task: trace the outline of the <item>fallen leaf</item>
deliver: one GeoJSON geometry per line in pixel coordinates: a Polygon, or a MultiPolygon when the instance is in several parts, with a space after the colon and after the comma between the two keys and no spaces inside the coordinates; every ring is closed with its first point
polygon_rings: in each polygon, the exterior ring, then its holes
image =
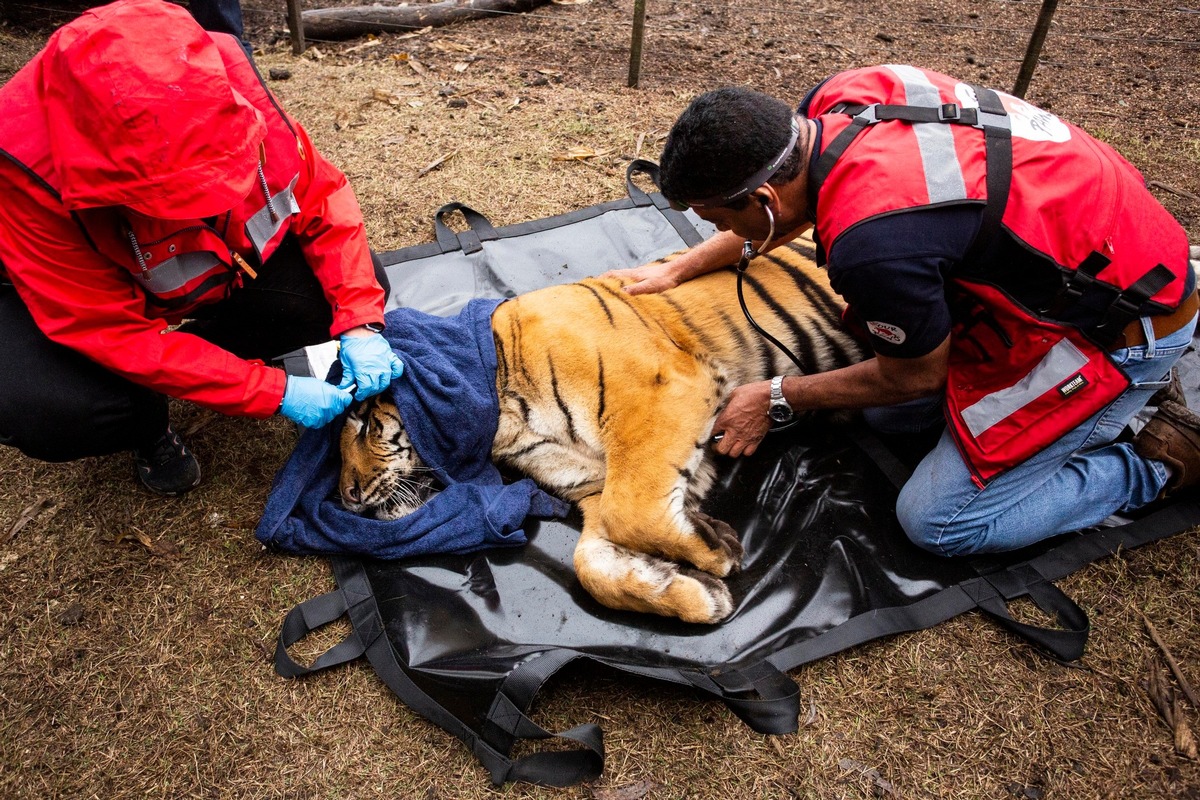
{"type": "Polygon", "coordinates": [[[518,107],[521,102],[521,97],[514,97],[510,104],[506,107],[505,111],[510,111],[518,107]]]}
{"type": "Polygon", "coordinates": [[[457,149],[447,154],[440,157],[423,168],[416,176],[418,178],[422,177],[432,171],[436,169],[452,158],[457,154],[457,149]]]}
{"type": "Polygon", "coordinates": [[[428,74],[428,68],[415,59],[409,58],[407,62],[414,72],[423,77],[428,74]]]}
{"type": "Polygon", "coordinates": [[[175,542],[165,539],[155,541],[149,535],[137,528],[132,528],[130,532],[118,533],[114,540],[115,545],[128,541],[136,541],[152,555],[168,558],[172,558],[179,555],[180,551],[178,546],[175,542]]]}
{"type": "Polygon", "coordinates": [[[396,106],[400,104],[402,100],[397,94],[389,92],[375,87],[372,91],[372,99],[389,104],[389,105],[396,106]]]}
{"type": "Polygon", "coordinates": [[[314,60],[322,60],[325,54],[316,47],[308,47],[305,51],[305,55],[314,60]]]}
{"type": "Polygon", "coordinates": [[[645,140],[646,134],[645,132],[641,132],[638,136],[636,141],[635,152],[635,157],[640,157],[641,152],[643,144],[645,140]]]}
{"type": "Polygon", "coordinates": [[[432,26],[427,26],[427,27],[405,34],[394,37],[401,40],[408,39],[420,36],[430,32],[432,30],[432,26]]]}
{"type": "Polygon", "coordinates": [[[453,66],[453,70],[460,73],[464,72],[469,68],[469,64],[465,62],[458,62],[453,66]]]}
{"type": "Polygon", "coordinates": [[[10,541],[25,527],[45,509],[54,507],[54,501],[48,497],[40,497],[24,509],[23,509],[18,518],[10,528],[5,538],[5,542],[10,541]]]}
{"type": "Polygon", "coordinates": [[[844,758],[839,760],[839,767],[848,772],[855,772],[870,779],[878,791],[876,796],[896,796],[894,788],[890,782],[883,778],[878,771],[855,759],[844,758]]]}
{"type": "Polygon", "coordinates": [[[349,48],[341,52],[347,54],[363,50],[381,44],[381,40],[377,39],[374,39],[349,48]]]}
{"type": "Polygon", "coordinates": [[[567,160],[584,160],[606,155],[608,151],[598,151],[588,147],[580,146],[575,146],[570,148],[564,153],[554,155],[551,159],[560,161],[567,160]]]}
{"type": "Polygon", "coordinates": [[[456,42],[446,42],[440,41],[432,44],[432,49],[442,52],[447,52],[451,51],[460,52],[472,52],[471,46],[456,42]]]}
{"type": "Polygon", "coordinates": [[[424,102],[419,100],[410,100],[408,103],[409,106],[415,108],[420,108],[424,106],[424,102]]]}
{"type": "Polygon", "coordinates": [[[74,626],[78,625],[83,621],[85,614],[85,609],[81,603],[76,602],[56,614],[56,621],[63,626],[74,626]]]}

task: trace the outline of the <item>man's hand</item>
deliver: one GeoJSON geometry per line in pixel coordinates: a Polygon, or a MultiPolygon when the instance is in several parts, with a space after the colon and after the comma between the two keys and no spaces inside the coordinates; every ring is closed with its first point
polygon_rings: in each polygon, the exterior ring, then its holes
{"type": "Polygon", "coordinates": [[[770,400],[770,381],[761,381],[736,387],[731,394],[728,403],[714,421],[713,435],[724,434],[714,447],[719,454],[736,457],[753,454],[770,428],[770,419],[768,415],[770,400]]]}
{"type": "Polygon", "coordinates": [[[624,283],[623,290],[631,295],[635,295],[661,292],[678,286],[680,282],[671,268],[670,262],[642,265],[638,267],[608,271],[599,277],[604,278],[615,278],[620,280],[624,283]]]}
{"type": "Polygon", "coordinates": [[[345,390],[353,385],[357,386],[354,396],[354,400],[362,400],[383,391],[391,381],[403,375],[404,363],[398,358],[382,335],[363,328],[356,328],[341,334],[340,360],[343,366],[343,376],[338,388],[345,390]]]}

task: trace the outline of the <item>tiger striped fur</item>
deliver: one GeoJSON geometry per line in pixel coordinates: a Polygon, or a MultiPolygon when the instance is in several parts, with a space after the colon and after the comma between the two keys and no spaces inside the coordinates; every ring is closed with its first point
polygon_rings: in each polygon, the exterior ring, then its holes
{"type": "MultiPolygon", "coordinates": [[[[543,489],[580,506],[584,526],[574,554],[574,568],[583,586],[601,603],[612,608],[654,613],[700,623],[717,623],[733,612],[733,599],[723,579],[739,567],[742,549],[734,529],[698,510],[715,477],[708,446],[715,416],[735,386],[797,371],[792,362],[750,327],[737,302],[734,269],[704,275],[661,294],[627,295],[616,278],[595,278],[538,290],[500,304],[491,318],[498,361],[496,380],[500,411],[491,457],[532,477],[543,489]]],[[[745,276],[745,299],[756,321],[800,357],[806,372],[829,370],[863,358],[862,348],[839,324],[843,306],[805,243],[793,243],[753,260],[745,276]]],[[[400,516],[416,504],[396,501],[399,486],[427,486],[387,391],[352,408],[342,436],[342,502],[350,509],[400,516]]]]}

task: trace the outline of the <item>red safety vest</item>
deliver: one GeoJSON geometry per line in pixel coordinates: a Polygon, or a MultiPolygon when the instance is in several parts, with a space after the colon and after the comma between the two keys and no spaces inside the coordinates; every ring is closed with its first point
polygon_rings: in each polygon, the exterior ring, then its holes
{"type": "Polygon", "coordinates": [[[1065,284],[1060,303],[1070,303],[1085,292],[1102,292],[1109,308],[1098,327],[1085,331],[1035,313],[983,279],[954,278],[950,293],[954,322],[946,393],[948,424],[978,485],[1032,456],[1109,404],[1129,386],[1129,380],[1108,356],[1106,344],[1136,317],[1169,312],[1182,301],[1188,272],[1188,244],[1183,228],[1149,193],[1139,172],[1116,152],[1078,128],[1015,97],[972,86],[942,74],[901,64],[842,72],[818,86],[802,110],[823,124],[822,151],[813,170],[810,194],[819,239],[828,253],[840,234],[859,222],[896,211],[960,203],[984,204],[983,224],[967,262],[1002,228],[1061,268],[1065,284]]]}

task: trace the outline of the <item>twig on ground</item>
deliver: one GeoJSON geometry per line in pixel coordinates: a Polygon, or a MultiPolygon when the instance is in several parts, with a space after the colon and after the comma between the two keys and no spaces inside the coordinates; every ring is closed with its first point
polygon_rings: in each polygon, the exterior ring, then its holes
{"type": "Polygon", "coordinates": [[[1141,616],[1149,636],[1162,652],[1168,667],[1176,679],[1184,693],[1194,708],[1200,710],[1200,701],[1198,701],[1196,693],[1187,679],[1183,674],[1179,665],[1170,650],[1160,637],[1155,627],[1146,615],[1142,612],[1141,616]]]}
{"type": "Polygon", "coordinates": [[[1152,180],[1146,184],[1152,188],[1157,188],[1172,194],[1200,203],[1200,197],[1191,192],[1168,185],[1160,181],[1152,180]]]}

